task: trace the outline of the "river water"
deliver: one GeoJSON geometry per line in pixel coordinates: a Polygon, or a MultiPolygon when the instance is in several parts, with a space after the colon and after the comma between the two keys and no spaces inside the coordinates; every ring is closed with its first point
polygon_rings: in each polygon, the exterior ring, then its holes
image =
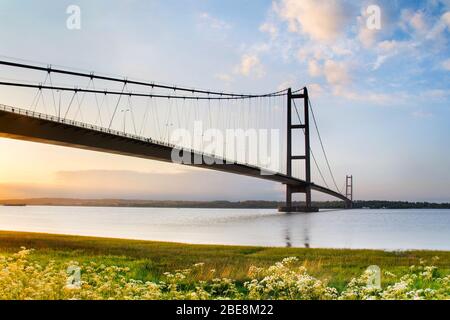
{"type": "Polygon", "coordinates": [[[275,210],[245,209],[203,209],[80,207],[51,207],[44,206],[6,207],[0,206],[0,230],[22,231],[149,240],[206,244],[256,245],[260,246],[330,248],[362,248],[394,250],[423,249],[450,250],[450,210],[392,210],[388,209],[378,210],[363,209],[347,210],[328,210],[317,213],[300,214],[287,214],[279,213],[275,210]]]}

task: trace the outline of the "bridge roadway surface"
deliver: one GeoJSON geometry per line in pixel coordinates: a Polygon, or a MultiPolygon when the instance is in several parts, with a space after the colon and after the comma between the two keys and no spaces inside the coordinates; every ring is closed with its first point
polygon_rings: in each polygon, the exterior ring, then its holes
{"type": "MultiPolygon", "coordinates": [[[[101,127],[70,120],[66,120],[56,117],[0,104],[0,137],[62,146],[89,150],[123,155],[172,163],[172,152],[174,148],[178,152],[183,151],[185,156],[202,160],[187,165],[262,179],[280,183],[291,186],[295,192],[304,192],[308,185],[306,181],[280,173],[265,171],[263,175],[259,167],[234,161],[226,161],[225,159],[188,149],[184,149],[170,144],[101,127]]],[[[311,183],[311,189],[330,195],[345,201],[349,201],[345,196],[327,188],[311,183]]]]}

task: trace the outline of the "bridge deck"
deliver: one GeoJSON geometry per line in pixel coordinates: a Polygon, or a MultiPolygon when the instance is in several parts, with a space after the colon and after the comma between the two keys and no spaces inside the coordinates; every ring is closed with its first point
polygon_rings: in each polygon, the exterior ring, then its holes
{"type": "MultiPolygon", "coordinates": [[[[197,167],[237,174],[276,182],[292,186],[298,191],[304,190],[308,186],[305,181],[279,173],[265,171],[262,175],[261,168],[247,164],[229,161],[210,155],[200,153],[193,150],[182,149],[176,146],[145,138],[131,135],[121,132],[79,122],[68,120],[8,106],[0,105],[0,137],[43,143],[123,155],[168,162],[172,162],[171,154],[173,149],[189,154],[191,159],[197,158],[202,160],[189,165],[197,167]]],[[[345,201],[349,201],[345,196],[332,190],[311,183],[311,189],[334,196],[345,201]]]]}

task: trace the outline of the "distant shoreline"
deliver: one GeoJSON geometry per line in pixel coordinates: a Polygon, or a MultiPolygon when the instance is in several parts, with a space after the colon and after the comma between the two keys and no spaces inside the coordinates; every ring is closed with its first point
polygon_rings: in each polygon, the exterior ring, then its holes
{"type": "MultiPolygon", "coordinates": [[[[102,207],[126,207],[149,208],[187,208],[232,209],[276,209],[283,204],[283,202],[271,201],[231,201],[186,201],[164,200],[136,200],[114,199],[83,199],[61,198],[35,198],[31,199],[16,199],[0,200],[0,205],[7,206],[79,206],[102,207]]],[[[376,200],[372,201],[354,201],[354,209],[450,209],[450,203],[409,202],[403,201],[391,201],[376,200]]],[[[323,209],[344,209],[344,203],[339,201],[325,201],[323,202],[313,202],[313,205],[323,209]]],[[[296,202],[295,205],[302,205],[302,202],[296,202]]]]}

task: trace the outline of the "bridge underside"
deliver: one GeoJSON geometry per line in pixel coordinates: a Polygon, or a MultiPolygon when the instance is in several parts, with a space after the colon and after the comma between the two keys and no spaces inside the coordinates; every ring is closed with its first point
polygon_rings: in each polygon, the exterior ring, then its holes
{"type": "MultiPolygon", "coordinates": [[[[55,119],[51,120],[45,117],[40,118],[31,112],[27,115],[24,110],[14,109],[13,111],[0,110],[0,137],[29,141],[89,150],[116,154],[168,162],[172,162],[172,153],[173,147],[150,140],[143,140],[112,133],[87,125],[80,126],[69,121],[64,123],[55,119]]],[[[261,174],[261,169],[255,166],[237,163],[227,163],[222,159],[183,150],[192,159],[197,158],[196,163],[188,165],[247,176],[280,183],[290,186],[294,192],[305,192],[308,185],[305,181],[279,173],[267,174],[261,174]]],[[[345,201],[349,201],[346,197],[336,192],[312,183],[308,186],[313,190],[331,195],[345,201]]]]}

